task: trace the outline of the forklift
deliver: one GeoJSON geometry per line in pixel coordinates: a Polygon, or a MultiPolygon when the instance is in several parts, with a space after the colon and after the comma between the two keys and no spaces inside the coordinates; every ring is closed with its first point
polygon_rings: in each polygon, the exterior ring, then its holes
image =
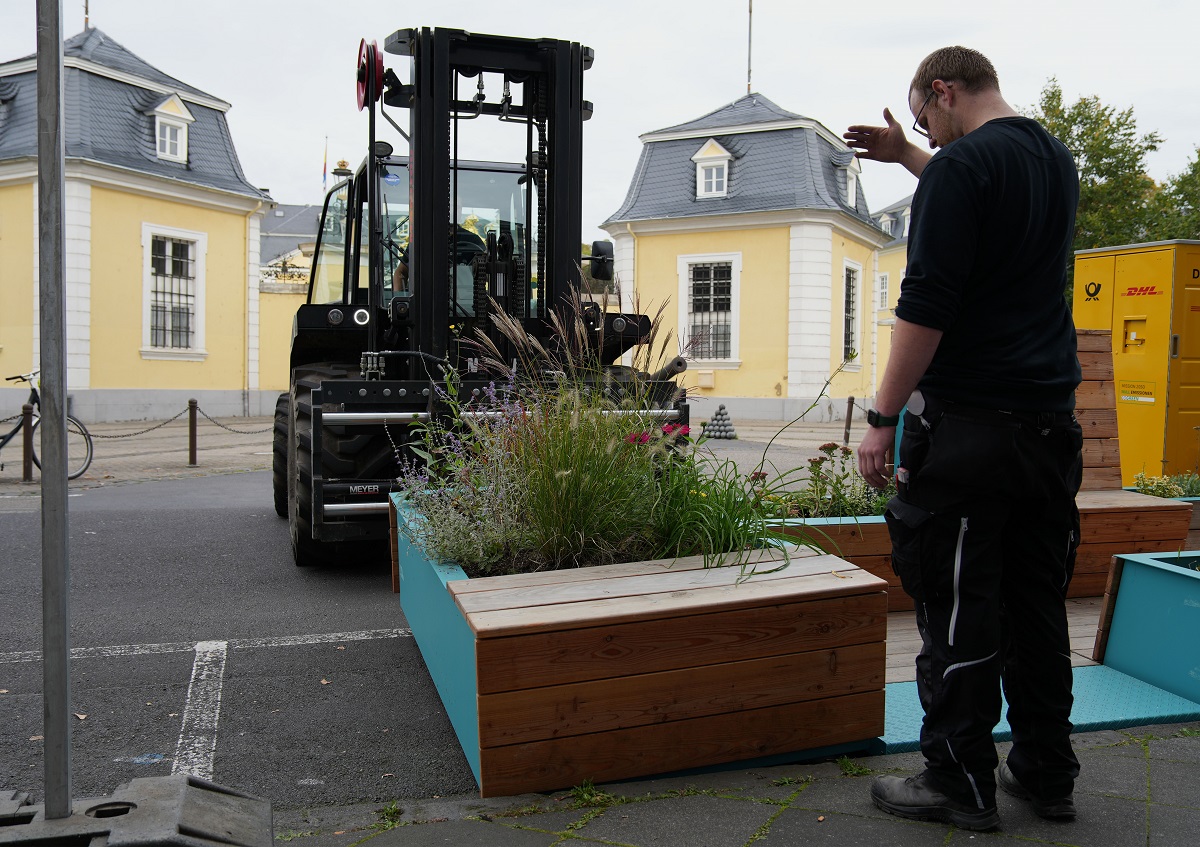
{"type": "Polygon", "coordinates": [[[612,244],[597,240],[589,256],[581,256],[582,129],[593,108],[583,97],[583,74],[592,64],[594,51],[575,42],[475,34],[460,29],[401,29],[385,39],[384,52],[410,59],[409,83],[385,66],[375,41],[360,43],[356,81],[358,107],[369,111],[367,155],[357,171],[336,184],[325,198],[305,303],[293,319],[289,390],[277,399],[273,444],[273,490],[276,512],[288,519],[295,564],[334,563],[381,548],[389,535],[389,500],[404,462],[416,461],[408,427],[450,414],[444,387],[452,377],[459,397],[485,390],[493,377],[481,370],[477,341],[485,336],[514,368],[519,356],[493,320],[501,313],[549,350],[554,348],[553,316],[585,327],[585,343],[605,385],[637,382],[663,419],[687,423],[685,393],[671,378],[684,367],[681,360],[656,374],[638,373],[618,361],[650,334],[651,320],[644,315],[609,310],[581,296],[581,262],[590,261],[593,279],[607,281],[613,277],[612,244]],[[486,124],[485,139],[496,138],[496,148],[518,152],[515,162],[473,160],[458,154],[486,124]],[[400,150],[376,136],[377,113],[390,123],[407,149],[400,150]],[[387,110],[407,110],[407,131],[387,110]]]}

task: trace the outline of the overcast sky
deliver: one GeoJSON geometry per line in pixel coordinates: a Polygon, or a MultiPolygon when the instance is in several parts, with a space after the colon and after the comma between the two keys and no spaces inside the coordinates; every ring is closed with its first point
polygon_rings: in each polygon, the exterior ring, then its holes
{"type": "MultiPolygon", "coordinates": [[[[282,203],[320,203],[322,163],[327,137],[330,170],[340,157],[356,166],[366,151],[366,117],[355,108],[354,75],[359,38],[383,40],[398,28],[442,25],[487,33],[579,40],[595,50],[595,64],[585,77],[585,96],[595,104],[595,116],[585,127],[584,238],[603,237],[595,227],[621,206],[640,152],[639,134],[696,118],[743,96],[747,85],[747,0],[610,0],[591,4],[566,0],[411,2],[379,0],[90,0],[90,23],[160,70],[233,105],[227,117],[246,177],[282,203]]],[[[1184,169],[1200,141],[1199,5],[1193,0],[1006,0],[997,3],[860,1],[852,3],[759,0],[753,4],[752,88],[783,108],[819,121],[840,136],[849,123],[878,122],[884,105],[910,126],[905,92],[916,64],[934,48],[956,43],[980,49],[994,61],[1007,100],[1019,110],[1035,104],[1048,79],[1056,76],[1068,101],[1096,94],[1108,105],[1134,108],[1140,132],[1156,131],[1167,140],[1149,160],[1151,176],[1161,180],[1184,169]]],[[[35,0],[0,0],[0,62],[35,52],[35,0]]],[[[911,193],[916,182],[897,166],[864,162],[862,183],[871,209],[879,209],[911,193]]],[[[84,0],[63,0],[65,36],[83,30],[84,0]]],[[[407,60],[384,53],[385,62],[407,80],[407,60]]]]}

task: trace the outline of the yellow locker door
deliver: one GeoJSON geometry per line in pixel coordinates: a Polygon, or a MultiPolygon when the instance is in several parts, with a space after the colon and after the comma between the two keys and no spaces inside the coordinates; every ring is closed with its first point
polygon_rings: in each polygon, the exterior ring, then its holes
{"type": "Polygon", "coordinates": [[[1173,339],[1169,363],[1168,394],[1168,417],[1166,431],[1166,474],[1200,472],[1200,247],[1179,245],[1176,249],[1174,310],[1171,330],[1173,339]]]}
{"type": "Polygon", "coordinates": [[[1112,328],[1115,256],[1110,255],[1081,255],[1076,257],[1073,285],[1073,310],[1075,327],[1079,329],[1090,329],[1107,330],[1112,328]]]}
{"type": "Polygon", "coordinates": [[[1135,474],[1161,475],[1163,471],[1167,394],[1168,357],[1171,340],[1171,296],[1174,251],[1169,246],[1134,250],[1116,256],[1112,326],[1114,353],[1114,374],[1123,484],[1132,485],[1135,474]]]}

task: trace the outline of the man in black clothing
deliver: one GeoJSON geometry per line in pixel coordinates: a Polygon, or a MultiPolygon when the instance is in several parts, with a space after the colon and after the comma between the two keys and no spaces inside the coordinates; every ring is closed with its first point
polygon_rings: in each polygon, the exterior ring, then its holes
{"type": "Polygon", "coordinates": [[[1064,294],[1079,188],[1073,159],[1062,144],[1004,102],[992,63],[976,51],[951,46],[934,52],[920,64],[908,92],[915,130],[928,139],[933,156],[910,142],[888,110],[883,127],[851,126],[845,136],[860,157],[901,163],[919,177],[909,232],[908,265],[896,311],[892,350],[859,453],[859,472],[877,488],[886,485],[886,465],[901,407],[907,406],[896,476],[899,494],[887,506],[894,567],[914,601],[923,647],[917,659],[917,685],[925,716],[920,739],[927,769],[915,778],[880,777],[872,784],[872,799],[883,810],[906,817],[947,821],[968,829],[989,829],[999,823],[995,800],[998,757],[990,734],[1000,718],[1002,677],[1014,745],[997,778],[1002,789],[1030,800],[1036,813],[1049,819],[1074,819],[1073,786],[1080,767],[1070,745],[1071,663],[1064,602],[1080,534],[1074,499],[1080,485],[1082,434],[1072,412],[1080,376],[1072,318],[1064,294]]]}

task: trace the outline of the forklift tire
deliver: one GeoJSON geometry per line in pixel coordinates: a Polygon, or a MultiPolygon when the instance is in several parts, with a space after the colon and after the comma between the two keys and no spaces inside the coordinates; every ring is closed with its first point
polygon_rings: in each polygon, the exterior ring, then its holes
{"type": "Polygon", "coordinates": [[[290,416],[290,397],[287,392],[279,396],[275,409],[272,451],[272,482],[274,506],[278,517],[288,518],[288,442],[290,416]]]}
{"type": "Polygon", "coordinates": [[[300,567],[332,563],[337,557],[339,544],[317,542],[312,536],[312,415],[311,394],[323,379],[344,377],[348,373],[347,369],[317,366],[295,371],[290,397],[289,431],[287,445],[287,484],[289,528],[295,564],[300,567]]]}

